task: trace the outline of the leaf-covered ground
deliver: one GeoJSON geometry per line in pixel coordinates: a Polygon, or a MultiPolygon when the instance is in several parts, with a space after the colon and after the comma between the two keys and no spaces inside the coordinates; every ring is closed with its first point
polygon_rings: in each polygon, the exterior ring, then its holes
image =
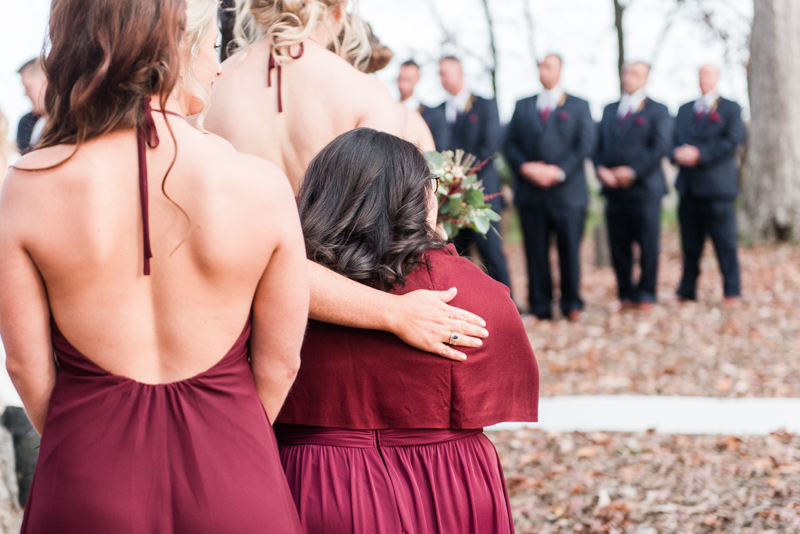
{"type": "MultiPolygon", "coordinates": [[[[678,303],[673,295],[681,274],[681,256],[677,231],[664,231],[659,276],[659,305],[650,313],[635,312],[611,313],[610,306],[616,299],[616,286],[612,268],[595,268],[593,241],[585,240],[583,248],[582,292],[588,314],[588,322],[577,324],[561,320],[528,324],[528,333],[540,365],[542,396],[621,393],[729,397],[800,397],[800,248],[788,246],[769,246],[741,249],[743,300],[740,308],[728,309],[722,306],[721,278],[712,247],[708,242],[703,262],[696,303],[678,303]]],[[[507,241],[506,249],[510,264],[515,299],[523,309],[527,307],[527,284],[523,252],[520,245],[507,241]]],[[[551,261],[557,274],[555,250],[551,261]]]]}
{"type": "MultiPolygon", "coordinates": [[[[721,276],[709,242],[704,256],[697,303],[677,303],[674,293],[681,275],[681,253],[675,228],[663,233],[659,281],[659,304],[651,313],[635,312],[613,313],[610,306],[616,299],[613,269],[594,267],[594,243],[589,239],[584,242],[582,291],[589,319],[584,323],[529,321],[527,329],[540,365],[542,396],[627,393],[638,394],[730,397],[800,397],[800,248],[788,246],[763,246],[741,249],[743,300],[739,308],[722,307],[721,276]]],[[[787,434],[747,437],[678,435],[651,433],[547,433],[537,430],[489,432],[497,447],[506,475],[518,533],[615,533],[648,534],[671,533],[769,533],[800,532],[800,437],[787,434]]],[[[525,309],[527,285],[522,247],[511,239],[505,245],[510,264],[515,300],[525,309]]],[[[554,250],[551,259],[556,274],[557,266],[554,250]]]]}
{"type": "Polygon", "coordinates": [[[695,436],[650,433],[546,433],[536,430],[488,432],[497,447],[505,473],[518,534],[582,533],[683,534],[800,533],[800,437],[783,433],[755,437],[695,436]]]}

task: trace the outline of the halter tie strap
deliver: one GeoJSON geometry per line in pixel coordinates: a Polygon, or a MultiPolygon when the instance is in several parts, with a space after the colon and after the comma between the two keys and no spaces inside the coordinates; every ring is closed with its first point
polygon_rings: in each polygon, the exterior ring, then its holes
{"type": "MultiPolygon", "coordinates": [[[[270,54],[268,68],[268,73],[267,86],[272,87],[271,78],[272,69],[276,69],[277,73],[277,89],[278,111],[279,113],[283,112],[282,100],[281,77],[281,65],[276,63],[272,50],[270,50],[270,54]]],[[[304,50],[303,43],[300,43],[300,48],[297,56],[292,56],[290,50],[289,57],[293,59],[298,59],[302,57],[304,50]]]]}
{"type": "MultiPolygon", "coordinates": [[[[145,119],[145,123],[137,128],[138,169],[139,177],[139,187],[143,232],[143,252],[144,264],[143,271],[145,276],[150,276],[150,260],[153,256],[151,248],[149,225],[148,178],[146,155],[147,148],[156,149],[160,142],[152,113],[151,100],[148,96],[143,102],[145,119]]],[[[174,112],[166,111],[166,113],[183,118],[182,116],[174,112]]]]}

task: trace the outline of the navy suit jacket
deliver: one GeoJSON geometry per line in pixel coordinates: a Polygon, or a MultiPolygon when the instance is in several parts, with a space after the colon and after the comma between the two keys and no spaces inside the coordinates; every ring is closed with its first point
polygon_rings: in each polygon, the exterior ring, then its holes
{"type": "MultiPolygon", "coordinates": [[[[496,101],[472,95],[464,112],[460,114],[453,125],[447,124],[444,103],[438,106],[424,109],[421,114],[431,130],[437,151],[461,149],[477,157],[479,162],[491,157],[499,150],[502,143],[502,133],[496,101]]],[[[500,181],[499,176],[490,160],[479,174],[479,178],[483,183],[485,194],[500,193],[500,181]]],[[[497,197],[491,202],[496,209],[502,207],[502,197],[497,197]]]]}
{"type": "Polygon", "coordinates": [[[700,163],[693,167],[681,167],[676,182],[676,188],[682,196],[689,195],[700,197],[735,197],[739,191],[739,176],[735,158],[737,147],[746,141],[747,132],[741,114],[741,108],[737,103],[720,97],[717,102],[716,108],[708,114],[696,116],[694,109],[694,101],[683,105],[678,112],[673,147],[688,145],[696,146],[700,152],[700,163]]]}
{"type": "Polygon", "coordinates": [[[536,106],[538,95],[518,101],[508,129],[508,135],[505,145],[505,154],[508,162],[515,175],[515,205],[522,208],[537,208],[547,204],[577,207],[586,207],[589,202],[584,160],[593,156],[596,144],[596,129],[587,101],[567,94],[562,104],[552,111],[547,121],[543,123],[536,106]],[[566,175],[565,181],[546,189],[532,183],[520,174],[522,164],[532,161],[542,162],[559,166],[566,175]]]}
{"type": "Polygon", "coordinates": [[[667,192],[666,179],[662,168],[661,159],[670,155],[673,141],[673,121],[666,106],[647,98],[639,112],[631,114],[626,121],[617,117],[619,101],[606,106],[599,128],[598,145],[594,162],[596,167],[604,166],[610,168],[620,166],[630,166],[636,174],[636,179],[628,189],[615,189],[603,187],[602,192],[611,203],[630,203],[637,204],[661,199],[667,192]]]}
{"type": "Polygon", "coordinates": [[[19,122],[17,132],[17,143],[18,149],[21,154],[25,154],[30,148],[30,142],[33,130],[34,127],[39,118],[39,117],[32,112],[29,112],[22,117],[19,122]]]}

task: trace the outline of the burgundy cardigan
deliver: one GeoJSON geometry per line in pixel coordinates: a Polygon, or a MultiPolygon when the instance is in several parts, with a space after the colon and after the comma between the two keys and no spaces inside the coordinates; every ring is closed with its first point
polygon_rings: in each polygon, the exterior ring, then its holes
{"type": "Polygon", "coordinates": [[[491,279],[468,260],[458,256],[451,244],[447,249],[434,250],[425,254],[430,267],[419,265],[408,277],[405,287],[394,289],[393,293],[402,294],[421,289],[444,290],[456,286],[459,294],[450,304],[481,316],[487,323],[489,335],[480,348],[458,348],[468,356],[465,362],[452,361],[412,348],[391,333],[351,328],[310,320],[302,351],[300,371],[277,420],[282,423],[354,429],[419,428],[440,428],[463,429],[479,428],[503,421],[537,421],[539,378],[536,360],[518,312],[507,287],[491,279]]]}

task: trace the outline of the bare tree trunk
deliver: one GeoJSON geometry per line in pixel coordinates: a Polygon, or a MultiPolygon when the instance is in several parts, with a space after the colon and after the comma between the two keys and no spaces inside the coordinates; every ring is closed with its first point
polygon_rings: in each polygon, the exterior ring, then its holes
{"type": "Polygon", "coordinates": [[[800,3],[796,0],[755,0],[749,75],[749,88],[752,118],[748,152],[749,171],[744,185],[746,221],[745,229],[751,238],[784,241],[800,239],[800,61],[800,3]]]}
{"type": "Polygon", "coordinates": [[[538,62],[538,59],[536,51],[535,40],[534,22],[531,10],[530,0],[522,0],[523,4],[523,11],[526,23],[528,34],[528,41],[531,57],[534,62],[538,62]]]}
{"type": "Polygon", "coordinates": [[[620,0],[613,0],[615,13],[614,22],[617,34],[618,54],[618,69],[620,92],[622,95],[622,69],[625,62],[625,48],[624,41],[623,18],[625,6],[621,5],[620,0]]]}
{"type": "Polygon", "coordinates": [[[491,75],[493,92],[494,96],[497,97],[497,76],[498,56],[495,41],[493,21],[489,8],[488,0],[482,0],[487,24],[492,60],[492,64],[489,70],[491,75]]]}

